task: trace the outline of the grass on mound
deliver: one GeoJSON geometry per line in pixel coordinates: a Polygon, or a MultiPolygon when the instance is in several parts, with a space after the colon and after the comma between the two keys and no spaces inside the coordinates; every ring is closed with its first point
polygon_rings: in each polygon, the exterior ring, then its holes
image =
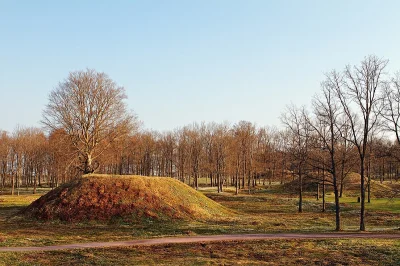
{"type": "MultiPolygon", "coordinates": [[[[371,180],[371,196],[374,198],[398,198],[400,194],[400,185],[396,183],[390,183],[387,181],[381,182],[378,180],[371,180]]],[[[356,197],[360,196],[360,174],[353,172],[347,174],[344,183],[344,195],[352,197],[356,197]]],[[[287,193],[292,194],[297,194],[299,187],[299,182],[297,178],[282,185],[277,185],[277,192],[283,194],[287,193]]],[[[302,188],[305,193],[309,192],[316,193],[317,191],[317,180],[315,179],[305,177],[303,180],[303,184],[302,188]]],[[[327,192],[333,192],[333,186],[327,182],[326,189],[327,192]]],[[[366,192],[368,182],[367,178],[365,178],[365,186],[366,192]]],[[[322,185],[320,187],[320,193],[322,193],[322,185]]]]}
{"type": "Polygon", "coordinates": [[[45,220],[79,221],[102,220],[108,220],[117,218],[132,219],[150,218],[159,220],[178,219],[212,219],[231,214],[229,210],[195,190],[179,181],[172,178],[162,177],[128,176],[90,174],[82,177],[53,190],[32,203],[24,212],[29,216],[45,220]]]}
{"type": "MultiPolygon", "coordinates": [[[[374,198],[391,198],[398,197],[399,190],[397,189],[396,184],[392,184],[386,181],[382,182],[376,179],[371,179],[370,182],[371,196],[374,198]]],[[[356,197],[360,196],[360,189],[361,177],[359,173],[352,172],[347,174],[345,181],[345,187],[344,194],[351,197],[356,197]]],[[[367,194],[368,184],[368,177],[365,177],[365,188],[367,194]]]]}

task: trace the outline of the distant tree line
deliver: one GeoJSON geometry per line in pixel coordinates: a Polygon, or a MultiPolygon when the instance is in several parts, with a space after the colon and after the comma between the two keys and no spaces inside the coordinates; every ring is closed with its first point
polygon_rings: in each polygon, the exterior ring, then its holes
{"type": "MultiPolygon", "coordinates": [[[[251,189],[260,184],[267,185],[272,182],[286,183],[302,175],[322,184],[322,170],[326,171],[325,178],[327,185],[333,183],[329,173],[329,151],[324,149],[316,139],[310,140],[305,152],[290,131],[269,127],[258,127],[251,122],[241,121],[233,125],[225,123],[194,124],[168,132],[147,131],[142,130],[113,142],[96,160],[97,172],[111,174],[128,174],[173,177],[194,187],[199,187],[198,178],[207,178],[207,185],[213,186],[221,191],[227,185],[237,187],[237,189],[251,189]]],[[[16,187],[57,186],[82,175],[79,158],[77,157],[66,133],[60,130],[51,132],[48,136],[39,128],[19,128],[10,134],[3,131],[0,138],[0,178],[2,187],[16,187]]],[[[398,143],[383,139],[373,139],[369,145],[371,153],[368,157],[368,170],[373,179],[396,181],[399,177],[400,164],[398,159],[399,149],[398,143]]],[[[339,192],[342,192],[347,172],[357,171],[357,156],[354,148],[343,139],[337,151],[340,155],[337,166],[339,192]]]]}

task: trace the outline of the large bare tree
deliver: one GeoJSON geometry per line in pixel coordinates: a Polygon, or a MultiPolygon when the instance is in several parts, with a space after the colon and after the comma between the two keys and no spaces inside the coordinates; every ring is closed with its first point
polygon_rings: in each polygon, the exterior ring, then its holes
{"type": "Polygon", "coordinates": [[[372,55],[367,57],[361,62],[360,66],[347,66],[344,72],[344,76],[343,80],[337,81],[335,87],[336,93],[341,105],[351,132],[350,140],[355,146],[359,157],[360,167],[360,194],[361,198],[360,215],[360,231],[365,231],[365,186],[366,158],[368,154],[367,148],[373,129],[377,126],[378,120],[380,103],[382,99],[379,91],[384,84],[383,76],[385,67],[389,62],[372,55]]]}
{"type": "Polygon", "coordinates": [[[43,123],[50,130],[56,130],[63,129],[68,136],[75,150],[80,163],[79,168],[84,174],[94,172],[98,166],[96,159],[116,139],[131,132],[135,125],[136,120],[134,115],[128,112],[124,99],[126,99],[124,88],[119,86],[104,73],[100,73],[93,70],[89,70],[83,71],[71,72],[68,77],[55,88],[49,95],[49,101],[43,113],[43,123]]]}
{"type": "MultiPolygon", "coordinates": [[[[341,112],[340,104],[335,96],[335,85],[341,78],[339,74],[335,72],[333,72],[327,76],[327,80],[321,84],[322,90],[322,94],[315,96],[313,100],[313,107],[314,119],[310,119],[305,115],[314,133],[318,139],[317,143],[318,145],[317,149],[321,149],[321,153],[318,153],[317,161],[322,164],[323,176],[323,182],[326,182],[324,173],[325,169],[331,175],[331,179],[326,181],[332,184],[335,198],[335,213],[336,231],[341,231],[341,223],[339,197],[338,159],[341,159],[337,150],[342,131],[341,112]],[[324,153],[327,153],[328,160],[325,160],[324,153]]],[[[323,201],[325,201],[325,194],[323,196],[323,201]]],[[[325,210],[325,204],[323,204],[323,210],[325,210]]],[[[323,190],[325,191],[325,186],[323,186],[323,190]]]]}

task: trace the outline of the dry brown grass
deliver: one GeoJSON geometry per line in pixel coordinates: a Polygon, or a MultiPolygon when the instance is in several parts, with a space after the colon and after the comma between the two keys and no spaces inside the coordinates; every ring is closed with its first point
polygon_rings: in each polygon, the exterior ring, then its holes
{"type": "Polygon", "coordinates": [[[337,239],[335,240],[275,240],[239,241],[181,244],[173,244],[149,246],[143,246],[73,250],[69,250],[46,252],[6,253],[0,259],[0,265],[124,265],[399,265],[400,257],[400,240],[337,239]]]}
{"type": "MultiPolygon", "coordinates": [[[[235,188],[224,188],[224,193],[217,193],[215,188],[204,188],[200,191],[226,208],[231,209],[233,213],[224,217],[207,220],[199,219],[181,219],[159,220],[145,217],[135,220],[113,219],[109,221],[83,221],[74,223],[55,220],[45,220],[27,219],[16,214],[31,203],[37,196],[30,195],[12,196],[0,196],[0,246],[38,246],[103,241],[120,241],[140,238],[208,234],[217,234],[299,232],[331,232],[335,227],[335,217],[333,205],[333,197],[330,192],[327,197],[327,212],[321,213],[321,200],[317,201],[312,194],[304,194],[304,214],[297,213],[297,195],[283,194],[275,187],[259,187],[249,195],[247,190],[240,191],[240,195],[234,195],[235,188]]],[[[388,233],[397,233],[400,226],[400,199],[377,199],[373,198],[370,204],[366,204],[367,212],[367,230],[388,233]]],[[[359,204],[356,197],[348,197],[346,192],[345,197],[341,198],[342,208],[342,223],[344,231],[357,231],[359,226],[359,204]]],[[[175,202],[179,199],[179,195],[174,195],[175,202]]],[[[221,217],[216,215],[209,217],[221,217]]]]}

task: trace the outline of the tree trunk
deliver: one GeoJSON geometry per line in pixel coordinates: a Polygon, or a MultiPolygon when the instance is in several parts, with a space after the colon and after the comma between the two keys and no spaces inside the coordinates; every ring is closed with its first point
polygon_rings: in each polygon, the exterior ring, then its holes
{"type": "Polygon", "coordinates": [[[322,212],[325,212],[326,208],[325,194],[326,190],[325,183],[325,169],[323,168],[322,172],[323,176],[322,191],[322,212]]]}
{"type": "Polygon", "coordinates": [[[365,175],[364,170],[365,172],[364,165],[364,158],[361,158],[361,167],[360,172],[361,176],[360,193],[360,204],[361,202],[360,211],[360,231],[364,231],[366,230],[365,225],[365,175]]]}
{"type": "Polygon", "coordinates": [[[33,194],[36,194],[37,182],[37,174],[35,174],[33,182],[34,187],[33,188],[33,194]]]}
{"type": "Polygon", "coordinates": [[[239,188],[238,185],[239,187],[238,177],[239,179],[238,172],[236,172],[235,185],[235,195],[238,195],[239,188]]]}
{"type": "MultiPolygon", "coordinates": [[[[337,231],[341,231],[341,224],[340,209],[339,194],[337,182],[338,178],[337,177],[336,165],[335,160],[335,151],[333,138],[332,137],[331,143],[332,149],[330,154],[331,158],[331,166],[334,192],[335,200],[335,223],[336,225],[335,230],[337,231]]],[[[334,135],[333,130],[333,126],[331,123],[331,135],[333,136],[334,135]]]]}
{"type": "Polygon", "coordinates": [[[220,176],[222,175],[219,174],[219,184],[220,190],[219,188],[220,192],[223,192],[223,184],[224,178],[220,176]]]}
{"type": "Polygon", "coordinates": [[[85,174],[89,174],[94,172],[94,170],[92,164],[92,155],[90,154],[86,154],[86,158],[84,162],[84,169],[83,173],[85,174]]]}
{"type": "MultiPolygon", "coordinates": [[[[371,164],[371,155],[369,154],[367,170],[368,181],[367,182],[367,202],[370,203],[371,201],[371,186],[370,188],[371,180],[371,168],[370,170],[371,164]]],[[[371,151],[370,152],[371,154],[371,151]]]]}
{"type": "Polygon", "coordinates": [[[340,186],[340,190],[339,194],[340,192],[339,197],[341,197],[343,196],[343,192],[344,188],[343,181],[341,181],[340,186]]]}
{"type": "Polygon", "coordinates": [[[302,213],[303,209],[302,208],[302,201],[303,203],[302,194],[302,176],[301,167],[299,167],[299,199],[298,212],[301,213],[302,213]]]}
{"type": "Polygon", "coordinates": [[[336,226],[335,230],[337,231],[341,231],[341,223],[340,210],[339,193],[336,181],[334,177],[334,186],[335,204],[335,218],[336,226]]]}
{"type": "Polygon", "coordinates": [[[326,210],[326,205],[325,194],[326,190],[325,187],[326,189],[325,184],[325,180],[323,180],[322,189],[322,212],[325,212],[326,210]]]}
{"type": "Polygon", "coordinates": [[[217,173],[217,179],[218,189],[218,193],[222,192],[221,191],[221,184],[220,175],[221,174],[217,173]]]}
{"type": "Polygon", "coordinates": [[[15,185],[15,179],[14,174],[11,174],[11,195],[14,195],[15,185]]]}
{"type": "Polygon", "coordinates": [[[371,181],[369,176],[368,178],[367,191],[368,189],[367,193],[368,197],[367,195],[367,202],[370,203],[371,203],[371,181]]]}

